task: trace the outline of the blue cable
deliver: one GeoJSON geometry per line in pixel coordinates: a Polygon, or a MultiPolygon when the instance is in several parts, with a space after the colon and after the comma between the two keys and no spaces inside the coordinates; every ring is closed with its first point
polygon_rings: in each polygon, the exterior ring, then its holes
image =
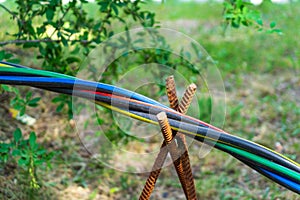
{"type": "MultiPolygon", "coordinates": [[[[70,76],[70,78],[74,78],[76,84],[80,84],[85,85],[85,83],[90,83],[86,85],[97,88],[96,87],[100,89],[105,89],[111,91],[112,93],[115,92],[125,96],[131,98],[142,101],[146,103],[147,103],[163,107],[169,109],[171,109],[170,108],[152,99],[134,92],[121,88],[116,87],[108,84],[100,83],[93,82],[75,78],[70,76]],[[77,83],[77,81],[82,81],[79,83],[77,83]]],[[[37,69],[32,69],[28,67],[16,64],[3,61],[0,61],[0,63],[18,68],[24,68],[32,70],[36,70],[37,69]]],[[[74,86],[74,82],[70,84],[73,84],[74,86]]],[[[52,72],[50,73],[54,73],[56,72],[52,72]]]]}
{"type": "Polygon", "coordinates": [[[144,96],[134,92],[124,89],[107,84],[102,83],[98,83],[90,81],[87,81],[79,79],[70,79],[58,78],[38,77],[29,77],[9,76],[0,76],[0,80],[20,82],[35,83],[41,82],[46,83],[61,83],[65,84],[74,85],[74,88],[76,88],[76,85],[80,85],[94,88],[106,90],[116,94],[120,94],[126,97],[141,101],[147,103],[163,107],[167,109],[171,109],[170,108],[156,101],[144,96]]]}
{"type": "Polygon", "coordinates": [[[262,168],[259,169],[263,171],[267,174],[285,184],[291,187],[292,188],[294,188],[297,192],[298,193],[300,194],[300,184],[298,184],[281,176],[279,176],[279,175],[269,171],[262,168]]]}
{"type": "MultiPolygon", "coordinates": [[[[94,82],[90,81],[86,81],[81,79],[72,79],[44,77],[31,77],[9,76],[0,76],[0,80],[9,81],[33,83],[37,83],[41,82],[46,83],[59,83],[72,85],[76,88],[76,85],[80,85],[94,88],[101,89],[109,91],[113,93],[120,94],[127,97],[148,103],[154,105],[160,106],[169,109],[171,109],[166,106],[156,101],[144,96],[134,92],[107,84],[94,82]]],[[[259,169],[271,177],[283,183],[291,188],[292,188],[297,191],[296,192],[300,194],[300,184],[294,182],[279,175],[262,168],[259,169]]],[[[0,60],[0,63],[8,64],[17,67],[23,67],[18,65],[13,65],[9,63],[1,62],[0,60]]]]}

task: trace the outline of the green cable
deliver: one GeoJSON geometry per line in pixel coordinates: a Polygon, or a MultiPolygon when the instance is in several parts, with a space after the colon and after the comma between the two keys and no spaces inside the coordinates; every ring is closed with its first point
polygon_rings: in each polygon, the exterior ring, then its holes
{"type": "Polygon", "coordinates": [[[27,70],[29,69],[23,68],[15,68],[11,67],[7,68],[1,68],[0,66],[0,72],[11,72],[22,73],[26,73],[30,72],[30,74],[46,76],[48,76],[56,78],[60,78],[75,79],[75,77],[70,76],[63,74],[61,74],[53,72],[48,71],[44,71],[33,69],[27,70]]]}
{"type": "MultiPolygon", "coordinates": [[[[261,164],[269,167],[273,169],[296,179],[300,181],[300,174],[294,171],[282,166],[272,162],[266,159],[256,155],[243,150],[232,147],[221,143],[217,143],[216,145],[242,156],[257,162],[261,164]]],[[[48,71],[44,71],[33,69],[31,69],[30,72],[31,74],[48,76],[57,78],[61,78],[74,79],[74,77],[62,74],[60,74],[48,71]]],[[[11,72],[28,73],[28,69],[18,68],[1,68],[0,66],[0,72],[2,71],[7,72],[11,72]]]]}
{"type": "Polygon", "coordinates": [[[221,143],[217,143],[216,145],[235,153],[239,155],[241,155],[247,158],[257,162],[261,164],[271,168],[277,171],[287,175],[299,181],[300,181],[300,174],[290,169],[273,162],[261,157],[248,152],[243,150],[228,146],[221,143]]]}
{"type": "MultiPolygon", "coordinates": [[[[231,146],[221,143],[217,142],[216,145],[217,146],[227,150],[235,153],[246,158],[254,161],[259,163],[263,165],[271,168],[277,171],[287,175],[296,179],[300,181],[300,174],[286,167],[282,166],[279,164],[273,162],[254,154],[231,146]]],[[[120,112],[120,110],[115,108],[111,106],[107,106],[104,104],[99,104],[110,109],[120,112]]],[[[134,115],[130,115],[130,113],[128,112],[123,112],[121,113],[132,117],[134,117],[134,115]]],[[[153,120],[152,120],[147,121],[151,123],[155,122],[153,120]]],[[[178,130],[187,133],[189,133],[183,130],[178,130]]],[[[208,139],[210,138],[205,138],[208,139]]]]}

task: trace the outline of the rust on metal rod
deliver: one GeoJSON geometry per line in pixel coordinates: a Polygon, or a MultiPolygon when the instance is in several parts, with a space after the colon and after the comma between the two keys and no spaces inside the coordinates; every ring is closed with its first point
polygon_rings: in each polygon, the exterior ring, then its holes
{"type": "MultiPolygon", "coordinates": [[[[174,162],[174,165],[180,164],[179,165],[178,168],[184,170],[177,173],[181,181],[183,189],[186,195],[187,199],[196,199],[196,192],[191,168],[186,141],[184,135],[180,133],[177,133],[177,137],[178,145],[179,149],[183,150],[179,153],[182,154],[179,159],[180,161],[181,162],[177,163],[174,162]]],[[[170,105],[171,108],[180,112],[181,113],[185,114],[187,112],[188,108],[190,105],[195,94],[197,86],[194,84],[189,85],[185,92],[181,101],[178,106],[178,98],[176,94],[175,81],[173,76],[169,76],[166,80],[166,84],[167,94],[169,99],[170,105]]],[[[173,132],[173,136],[176,135],[176,131],[171,131],[173,132]]]]}
{"type": "Polygon", "coordinates": [[[147,200],[150,198],[151,194],[153,191],[157,180],[161,171],[161,169],[167,156],[168,151],[167,150],[167,149],[163,147],[167,146],[165,140],[161,146],[159,154],[157,156],[151,171],[147,179],[141,194],[139,198],[139,200],[147,200]]]}
{"type": "MultiPolygon", "coordinates": [[[[166,90],[168,98],[170,105],[171,108],[177,111],[178,109],[179,104],[178,99],[176,92],[176,86],[174,78],[174,76],[169,76],[166,80],[166,90]]],[[[186,178],[182,163],[181,158],[181,153],[180,151],[178,155],[177,153],[178,162],[174,162],[174,167],[180,171],[176,171],[181,183],[182,187],[183,190],[186,196],[187,199],[188,197],[188,189],[186,183],[186,178]]],[[[177,132],[172,130],[172,135],[175,136],[177,132]]]]}
{"type": "MultiPolygon", "coordinates": [[[[140,196],[140,200],[142,200],[149,199],[154,189],[155,185],[156,182],[158,178],[162,167],[166,158],[168,152],[167,152],[165,148],[166,142],[164,141],[162,145],[159,153],[156,158],[156,159],[152,168],[152,172],[149,175],[145,184],[142,192],[140,196]]],[[[178,98],[176,92],[176,88],[175,83],[174,76],[169,76],[166,80],[166,87],[167,95],[169,100],[170,106],[172,109],[177,110],[178,108],[178,98]]],[[[174,163],[175,168],[181,183],[183,183],[182,187],[187,198],[187,189],[185,183],[184,185],[185,178],[183,170],[182,165],[179,159],[177,159],[174,163]]]]}
{"type": "Polygon", "coordinates": [[[180,103],[178,107],[178,112],[183,113],[181,114],[185,114],[187,111],[192,101],[194,95],[196,91],[197,87],[194,83],[190,84],[186,90],[180,103]]]}
{"type": "MultiPolygon", "coordinates": [[[[173,139],[172,131],[167,118],[166,114],[163,112],[164,113],[159,113],[157,116],[158,121],[161,127],[161,131],[165,140],[161,146],[160,152],[157,156],[151,172],[145,184],[141,194],[139,198],[141,200],[147,200],[150,198],[151,194],[153,191],[157,180],[164,162],[167,156],[168,150],[167,152],[168,149],[174,162],[175,168],[178,174],[179,178],[182,177],[179,182],[185,181],[185,178],[183,173],[183,169],[181,165],[179,165],[180,161],[181,160],[175,158],[178,154],[176,144],[173,139]],[[166,145],[170,145],[167,148],[166,147],[165,149],[166,145]]],[[[186,191],[184,191],[186,195],[186,191]]]]}
{"type": "Polygon", "coordinates": [[[157,119],[161,127],[161,130],[164,136],[165,141],[167,145],[167,148],[169,151],[172,159],[181,184],[184,190],[184,192],[187,198],[188,198],[187,193],[185,182],[185,177],[182,165],[180,159],[178,158],[179,152],[177,151],[177,147],[172,135],[172,130],[167,118],[167,116],[165,112],[160,112],[162,113],[157,114],[157,119]]]}
{"type": "Polygon", "coordinates": [[[171,108],[175,110],[179,109],[178,108],[179,103],[178,98],[176,92],[176,87],[175,83],[174,76],[169,76],[166,80],[166,89],[168,98],[170,105],[171,108]]]}
{"type": "Polygon", "coordinates": [[[187,150],[183,153],[182,158],[182,163],[183,169],[185,173],[185,180],[187,189],[188,199],[197,199],[195,186],[194,181],[193,174],[191,168],[189,157],[188,151],[187,150]]]}
{"type": "MultiPolygon", "coordinates": [[[[181,152],[177,152],[176,145],[174,141],[172,136],[176,135],[176,131],[171,130],[172,134],[171,135],[170,131],[166,132],[162,131],[165,138],[169,141],[171,141],[170,150],[169,150],[174,163],[175,168],[183,188],[185,194],[187,199],[197,199],[193,177],[186,143],[184,134],[179,133],[177,138],[178,142],[181,152]],[[177,156],[182,154],[179,160],[177,156]]],[[[166,80],[167,93],[171,108],[185,114],[191,102],[196,90],[196,84],[191,84],[187,89],[180,104],[178,102],[178,98],[176,92],[174,77],[170,75],[166,80]]],[[[159,153],[152,168],[152,171],[149,176],[146,182],[140,197],[141,200],[149,199],[153,190],[168,152],[164,147],[166,146],[166,139],[162,145],[159,153]]],[[[168,120],[166,116],[166,120],[168,127],[169,125],[168,120]]],[[[170,128],[164,127],[170,129],[170,128]]]]}
{"type": "Polygon", "coordinates": [[[172,130],[169,124],[166,113],[165,112],[161,112],[156,115],[156,116],[160,126],[163,133],[167,133],[163,135],[165,136],[164,137],[166,144],[170,144],[172,140],[172,130]]]}
{"type": "Polygon", "coordinates": [[[183,142],[182,138],[179,138],[180,135],[185,136],[179,132],[177,133],[178,137],[176,137],[176,138],[178,142],[179,149],[183,150],[181,151],[181,155],[182,154],[180,158],[183,168],[183,170],[185,174],[185,181],[187,190],[187,194],[188,198],[186,199],[197,199],[196,196],[196,191],[194,182],[193,175],[190,163],[189,155],[187,147],[187,145],[183,143],[183,142]]]}
{"type": "MultiPolygon", "coordinates": [[[[183,169],[185,173],[185,181],[187,192],[188,198],[186,199],[197,199],[196,197],[196,193],[194,181],[192,172],[190,162],[185,136],[181,133],[177,133],[177,138],[179,149],[183,149],[183,153],[180,158],[183,169]]],[[[186,90],[180,103],[178,107],[178,111],[183,114],[187,113],[188,108],[190,105],[195,94],[197,86],[194,84],[190,84],[186,90]]]]}

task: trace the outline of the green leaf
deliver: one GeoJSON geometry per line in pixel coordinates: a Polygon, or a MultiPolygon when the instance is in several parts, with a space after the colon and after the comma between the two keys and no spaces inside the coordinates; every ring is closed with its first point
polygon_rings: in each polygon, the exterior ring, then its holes
{"type": "Polygon", "coordinates": [[[8,92],[12,92],[11,86],[5,85],[1,85],[1,86],[3,90],[8,92]]]}
{"type": "Polygon", "coordinates": [[[26,111],[26,107],[24,106],[22,106],[19,110],[19,116],[23,116],[24,115],[26,111]]]}
{"type": "Polygon", "coordinates": [[[25,147],[27,148],[28,144],[28,140],[24,140],[24,143],[20,146],[24,147],[22,150],[21,148],[20,155],[21,157],[25,158],[30,157],[28,150],[28,149],[25,149],[25,147]]]}
{"type": "Polygon", "coordinates": [[[117,6],[113,3],[111,5],[112,10],[115,12],[116,16],[117,15],[119,14],[117,6]]]}
{"type": "Polygon", "coordinates": [[[8,155],[6,153],[3,157],[3,162],[6,163],[8,159],[8,155]]]}
{"type": "Polygon", "coordinates": [[[16,143],[22,138],[22,133],[20,129],[21,128],[18,128],[14,131],[13,136],[16,143]]]}
{"type": "Polygon", "coordinates": [[[28,102],[28,105],[32,107],[36,107],[37,106],[39,101],[40,101],[41,97],[37,97],[32,99],[28,102]]]}
{"type": "Polygon", "coordinates": [[[64,107],[64,103],[62,103],[56,108],[56,112],[60,112],[63,108],[64,107]]]}
{"type": "Polygon", "coordinates": [[[54,13],[53,9],[49,8],[46,10],[46,17],[48,21],[52,21],[53,17],[54,17],[54,13]]]}
{"type": "Polygon", "coordinates": [[[272,32],[274,33],[278,33],[276,34],[282,35],[284,33],[279,29],[273,29],[272,32]]]}
{"type": "Polygon", "coordinates": [[[223,17],[226,19],[230,19],[235,18],[235,14],[229,13],[228,14],[224,14],[223,17]]]}
{"type": "Polygon", "coordinates": [[[63,36],[61,36],[61,40],[64,46],[67,47],[68,45],[68,40],[63,36]]]}
{"type": "Polygon", "coordinates": [[[37,30],[37,34],[40,35],[44,33],[45,33],[46,29],[45,26],[41,26],[43,27],[38,27],[37,30]]]}
{"type": "Polygon", "coordinates": [[[18,165],[20,166],[24,165],[22,166],[25,166],[29,164],[29,160],[26,158],[23,157],[18,160],[18,165]]]}
{"type": "Polygon", "coordinates": [[[32,148],[36,146],[36,136],[34,132],[31,132],[29,138],[29,143],[32,148]]]}
{"type": "Polygon", "coordinates": [[[80,51],[80,49],[77,45],[73,51],[71,51],[71,54],[78,54],[80,51]]]}
{"type": "Polygon", "coordinates": [[[9,53],[6,53],[5,51],[5,56],[4,57],[5,59],[9,59],[13,57],[13,54],[9,53]]]}
{"type": "Polygon", "coordinates": [[[40,160],[35,160],[34,162],[35,166],[38,166],[44,163],[46,161],[42,159],[40,160]]]}
{"type": "Polygon", "coordinates": [[[26,101],[30,101],[29,100],[32,96],[32,92],[28,92],[26,95],[26,101]]]}
{"type": "Polygon", "coordinates": [[[1,51],[0,52],[0,60],[3,60],[5,57],[5,51],[3,50],[1,51]]]}
{"type": "Polygon", "coordinates": [[[37,47],[38,45],[38,43],[24,43],[23,46],[23,48],[28,48],[37,47]]]}
{"type": "Polygon", "coordinates": [[[16,63],[14,64],[19,64],[20,63],[20,59],[14,58],[10,59],[7,59],[7,62],[16,63]]]}
{"type": "Polygon", "coordinates": [[[55,103],[60,102],[65,100],[60,96],[58,96],[54,98],[53,97],[52,102],[55,103]]]}
{"type": "Polygon", "coordinates": [[[81,61],[79,57],[71,56],[69,56],[66,60],[66,61],[68,64],[75,63],[79,63],[81,61]]]}
{"type": "Polygon", "coordinates": [[[12,156],[20,156],[21,155],[21,151],[18,149],[14,149],[12,152],[12,156]]]}
{"type": "Polygon", "coordinates": [[[272,34],[273,33],[277,33],[279,35],[283,35],[282,31],[279,29],[269,29],[271,30],[267,30],[266,32],[272,34]]]}
{"type": "Polygon", "coordinates": [[[8,153],[9,152],[12,145],[11,144],[1,143],[0,146],[0,153],[8,153]]]}
{"type": "Polygon", "coordinates": [[[44,149],[40,149],[42,150],[38,150],[36,153],[36,155],[41,155],[46,154],[46,150],[44,149]]]}
{"type": "Polygon", "coordinates": [[[273,21],[273,22],[270,23],[270,27],[271,29],[275,28],[276,24],[277,23],[273,21]]]}
{"type": "Polygon", "coordinates": [[[99,6],[100,4],[100,9],[98,9],[102,12],[105,12],[106,11],[109,4],[108,2],[98,2],[99,6]]]}

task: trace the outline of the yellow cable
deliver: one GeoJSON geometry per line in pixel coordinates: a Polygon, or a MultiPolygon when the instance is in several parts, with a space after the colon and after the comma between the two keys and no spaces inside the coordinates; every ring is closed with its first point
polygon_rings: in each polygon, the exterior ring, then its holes
{"type": "Polygon", "coordinates": [[[0,67],[12,68],[14,67],[3,63],[0,63],[0,67]]]}
{"type": "MultiPolygon", "coordinates": [[[[96,104],[100,105],[109,109],[116,111],[125,115],[139,120],[142,121],[156,125],[158,125],[158,122],[154,121],[148,119],[137,115],[124,110],[118,108],[103,102],[96,101],[96,104]]],[[[231,146],[235,148],[237,148],[239,147],[231,144],[232,143],[227,143],[223,141],[218,140],[210,137],[195,133],[185,130],[183,130],[173,126],[171,126],[172,129],[179,132],[183,132],[193,136],[195,137],[196,136],[200,137],[204,139],[208,139],[216,142],[217,143],[222,143],[226,145],[231,146]]]]}
{"type": "MultiPolygon", "coordinates": [[[[137,115],[124,110],[118,108],[103,102],[96,101],[96,103],[102,106],[107,108],[118,112],[128,116],[139,120],[142,121],[153,124],[158,125],[158,122],[153,121],[143,117],[137,115]]],[[[227,142],[216,140],[218,139],[211,138],[207,136],[203,136],[203,135],[184,130],[180,129],[176,127],[171,126],[171,127],[173,130],[185,133],[195,137],[196,136],[200,137],[204,139],[208,139],[217,143],[219,143],[218,142],[226,145],[231,146],[235,148],[241,148],[237,146],[230,143],[225,143],[227,142]]],[[[266,149],[282,157],[291,162],[297,166],[300,166],[300,164],[279,153],[273,150],[259,144],[258,144],[251,141],[250,142],[266,149]]],[[[244,149],[242,150],[247,150],[245,149],[244,149]]]]}
{"type": "MultiPolygon", "coordinates": [[[[237,136],[234,136],[242,140],[247,141],[255,145],[261,146],[260,147],[265,149],[278,155],[287,160],[291,162],[297,166],[300,167],[300,164],[281,154],[269,148],[254,142],[247,140],[244,139],[237,136]]],[[[171,110],[167,110],[156,105],[148,104],[150,103],[140,102],[136,100],[128,99],[128,101],[131,101],[144,104],[152,107],[161,109],[167,111],[179,114],[183,116],[181,113],[177,113],[176,111],[171,110]]],[[[221,131],[226,134],[230,134],[222,130],[211,125],[210,124],[211,128],[218,130],[216,131],[221,131]]],[[[197,119],[195,120],[205,124],[210,125],[200,120],[197,119]]],[[[124,97],[120,97],[118,98],[125,99],[125,97],[124,97]]],[[[185,116],[190,118],[192,118],[189,116],[185,116]]],[[[140,116],[135,115],[138,117],[140,116]]]]}
{"type": "Polygon", "coordinates": [[[298,163],[295,161],[279,153],[274,150],[271,149],[260,144],[256,143],[254,143],[254,142],[247,140],[253,144],[255,144],[266,149],[267,150],[268,150],[282,157],[291,162],[297,166],[300,167],[300,163],[298,163]]]}
{"type": "MultiPolygon", "coordinates": [[[[121,113],[131,117],[145,122],[154,124],[158,125],[158,123],[153,121],[139,116],[125,111],[112,106],[111,105],[100,102],[95,102],[98,104],[121,113]]],[[[300,164],[289,158],[269,148],[254,142],[250,141],[248,141],[259,146],[280,156],[284,158],[299,167],[300,167],[300,164]]],[[[205,138],[209,138],[209,137],[206,136],[206,137],[199,134],[197,134],[183,130],[179,130],[179,129],[175,127],[171,127],[175,130],[187,133],[188,134],[205,138]]],[[[14,66],[9,65],[2,63],[0,63],[0,67],[13,68],[14,66]]],[[[214,141],[218,141],[216,139],[210,138],[210,139],[214,141]]],[[[245,139],[241,138],[239,138],[243,140],[245,139]]],[[[155,106],[153,107],[157,107],[159,106],[155,106]]],[[[230,145],[232,146],[231,143],[230,145]]]]}

